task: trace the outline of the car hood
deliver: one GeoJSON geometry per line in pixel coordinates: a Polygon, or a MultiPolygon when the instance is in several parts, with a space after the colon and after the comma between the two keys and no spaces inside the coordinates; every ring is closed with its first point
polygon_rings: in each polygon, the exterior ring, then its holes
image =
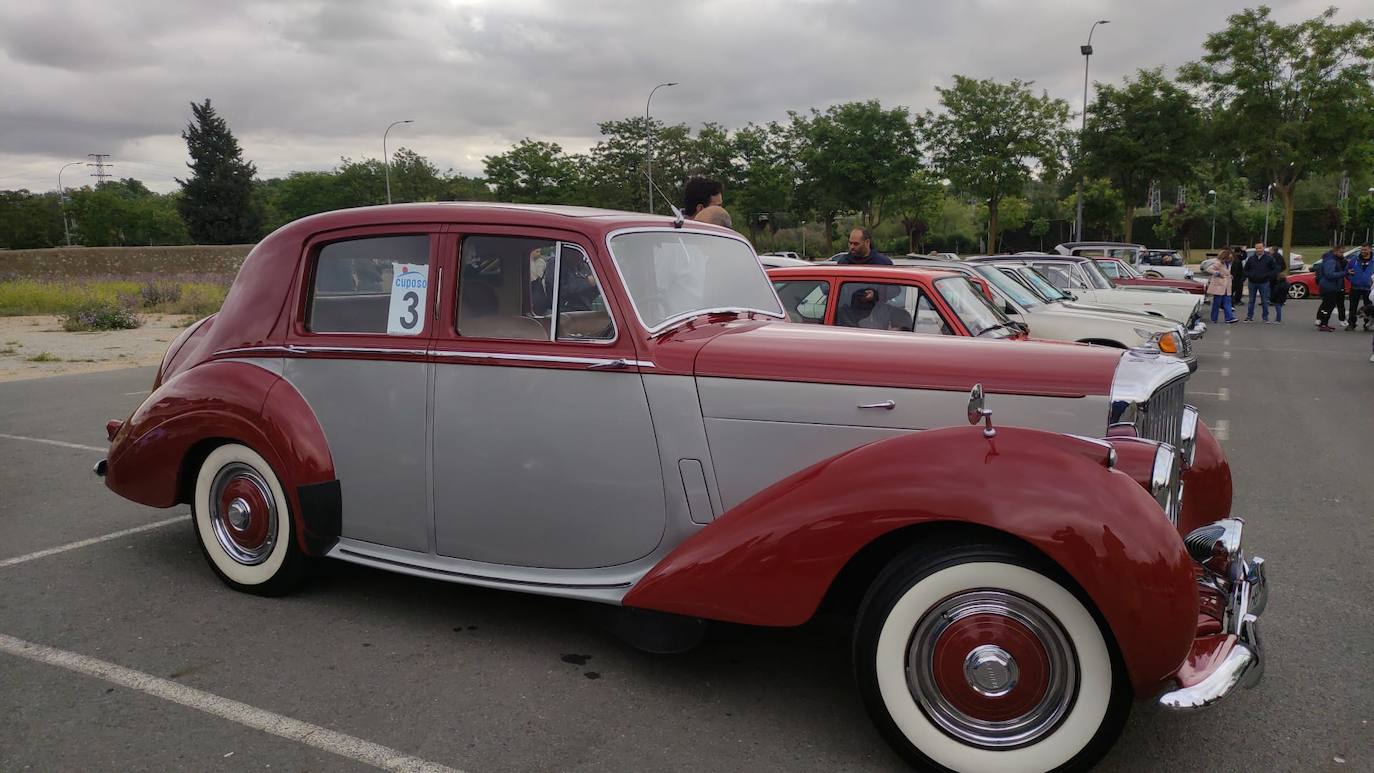
{"type": "Polygon", "coordinates": [[[1001,340],[837,328],[780,322],[763,323],[718,323],[719,333],[704,344],[695,358],[694,372],[697,377],[707,377],[880,386],[965,392],[978,382],[990,393],[1019,394],[1071,397],[1109,394],[1114,374],[1123,354],[1121,350],[1053,342],[1001,340]]]}
{"type": "Polygon", "coordinates": [[[1115,303],[1123,303],[1147,305],[1153,307],[1165,307],[1192,310],[1198,303],[1198,296],[1186,293],[1163,293],[1154,291],[1119,288],[1108,290],[1098,290],[1099,298],[1104,301],[1115,303]]]}
{"type": "Polygon", "coordinates": [[[1128,324],[1155,332],[1173,330],[1179,324],[1171,320],[1148,314],[1113,308],[1068,302],[1064,303],[1043,305],[1030,311],[1031,317],[1029,323],[1033,325],[1036,315],[1051,315],[1078,320],[1117,324],[1128,324]]]}

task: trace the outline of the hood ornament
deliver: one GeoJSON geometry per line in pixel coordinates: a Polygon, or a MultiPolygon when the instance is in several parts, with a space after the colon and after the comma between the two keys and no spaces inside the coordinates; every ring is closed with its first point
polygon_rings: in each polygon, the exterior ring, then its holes
{"type": "Polygon", "coordinates": [[[997,433],[992,423],[992,410],[985,407],[985,399],[983,387],[980,383],[974,385],[970,391],[967,413],[967,417],[970,425],[976,425],[981,421],[985,422],[983,432],[984,438],[995,438],[997,433]]]}

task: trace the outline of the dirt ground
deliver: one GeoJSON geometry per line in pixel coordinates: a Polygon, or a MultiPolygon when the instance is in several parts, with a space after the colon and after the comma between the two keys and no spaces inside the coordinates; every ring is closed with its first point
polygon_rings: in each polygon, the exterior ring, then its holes
{"type": "Polygon", "coordinates": [[[11,381],[74,373],[98,371],[159,364],[168,346],[191,318],[179,315],[147,315],[143,327],[131,330],[72,333],[63,331],[56,316],[32,316],[0,317],[0,381],[11,381]]]}

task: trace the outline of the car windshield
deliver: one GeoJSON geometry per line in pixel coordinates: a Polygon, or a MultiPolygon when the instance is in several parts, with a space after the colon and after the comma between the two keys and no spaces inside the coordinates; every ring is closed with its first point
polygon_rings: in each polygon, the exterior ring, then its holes
{"type": "Polygon", "coordinates": [[[1031,309],[1044,305],[1044,301],[1036,296],[1032,291],[995,266],[979,266],[978,271],[979,275],[1000,292],[1011,299],[1015,303],[1025,309],[1031,309]]]}
{"type": "Polygon", "coordinates": [[[743,241],[728,237],[674,230],[623,233],[610,239],[611,256],[624,282],[639,318],[650,332],[656,332],[674,322],[708,311],[758,312],[772,316],[785,317],[778,297],[751,248],[743,241]]]}
{"type": "Polygon", "coordinates": [[[1065,301],[1071,297],[1053,285],[1033,268],[1027,267],[1018,271],[1017,275],[1048,301],[1065,301]]]}
{"type": "Polygon", "coordinates": [[[1099,290],[1105,290],[1114,289],[1110,280],[1103,272],[1094,260],[1087,260],[1079,262],[1079,266],[1090,286],[1099,290]]]}
{"type": "Polygon", "coordinates": [[[986,333],[991,337],[1007,337],[1016,333],[1009,320],[1003,313],[990,303],[978,287],[965,277],[950,277],[936,281],[935,286],[946,302],[968,329],[972,336],[981,336],[986,333]]]}

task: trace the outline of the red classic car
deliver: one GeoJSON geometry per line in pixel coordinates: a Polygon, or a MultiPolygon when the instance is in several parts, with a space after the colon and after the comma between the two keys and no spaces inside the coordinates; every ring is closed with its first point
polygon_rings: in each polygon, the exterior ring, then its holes
{"type": "MultiPolygon", "coordinates": [[[[1291,274],[1287,278],[1289,283],[1287,294],[1290,299],[1303,299],[1311,297],[1320,297],[1320,291],[1315,273],[1311,271],[1304,271],[1291,274]]],[[[1350,283],[1348,279],[1343,284],[1343,291],[1348,296],[1350,292],[1350,283]]]]}
{"type": "Polygon", "coordinates": [[[1187,279],[1147,278],[1123,259],[1115,257],[1095,257],[1094,261],[1110,279],[1114,285],[1129,287],[1149,287],[1181,290],[1188,293],[1200,295],[1204,294],[1205,284],[1187,279]]]}
{"type": "Polygon", "coordinates": [[[211,569],[233,589],[266,595],[286,593],[304,576],[308,557],[328,557],[431,579],[595,601],[621,607],[619,634],[647,649],[682,649],[699,640],[705,619],[774,627],[802,625],[821,608],[854,614],[853,656],[859,691],[880,733],[915,766],[963,770],[1079,769],[1091,765],[1115,741],[1135,696],[1175,709],[1203,708],[1259,678],[1263,662],[1255,625],[1267,599],[1262,560],[1243,556],[1241,520],[1231,518],[1231,473],[1218,443],[1185,400],[1186,366],[1136,351],[791,324],[748,241],[726,229],[657,216],[568,207],[434,203],[353,209],[308,217],[278,229],[251,250],[219,313],[188,328],[169,347],[149,395],[127,420],[109,422],[110,451],[95,468],[113,492],[153,508],[189,503],[198,543],[211,569]]]}
{"type": "Polygon", "coordinates": [[[894,330],[927,334],[1020,339],[1027,337],[1024,327],[1016,325],[988,300],[990,292],[983,281],[947,271],[913,269],[905,267],[823,265],[810,267],[769,269],[768,274],[790,321],[874,330],[894,330]]]}

